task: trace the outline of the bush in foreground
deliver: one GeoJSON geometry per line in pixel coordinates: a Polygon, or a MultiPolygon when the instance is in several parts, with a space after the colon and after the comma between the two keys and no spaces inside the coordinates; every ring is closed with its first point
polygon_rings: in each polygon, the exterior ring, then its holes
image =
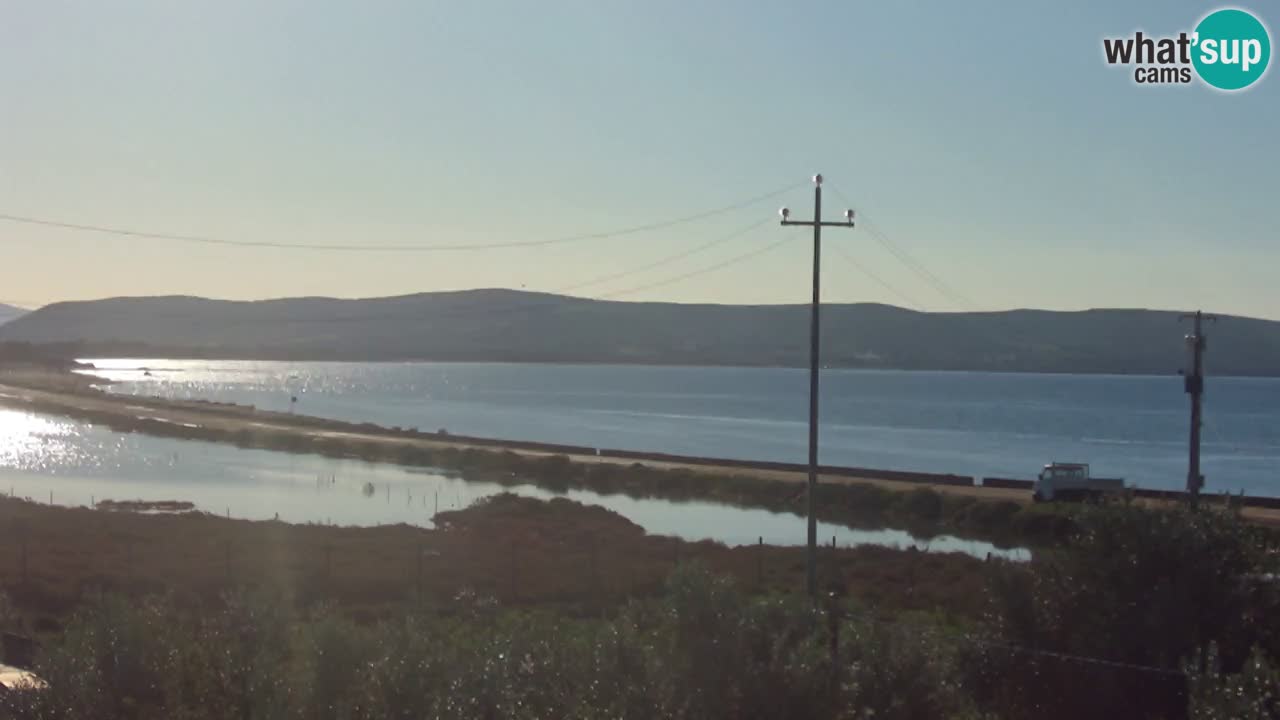
{"type": "Polygon", "coordinates": [[[508,608],[473,592],[439,607],[416,606],[375,624],[357,624],[332,608],[296,612],[294,599],[264,594],[235,594],[202,614],[161,596],[137,603],[109,597],[84,607],[42,654],[37,669],[51,689],[3,696],[0,706],[17,719],[106,718],[587,718],[1041,718],[1126,717],[1215,719],[1276,717],[1277,596],[1274,584],[1252,581],[1273,562],[1248,526],[1227,512],[1116,506],[1084,509],[1075,516],[1079,531],[1063,549],[994,575],[991,613],[981,627],[953,628],[929,618],[886,618],[843,602],[817,608],[800,596],[748,596],[727,580],[686,564],[671,575],[659,596],[631,602],[606,618],[508,608]]]}
{"type": "Polygon", "coordinates": [[[1273,619],[1280,608],[1274,583],[1257,582],[1273,565],[1254,529],[1228,510],[1179,508],[1149,509],[1126,505],[1105,505],[1076,513],[1077,533],[1069,544],[1057,551],[1043,551],[1027,571],[1010,571],[997,576],[992,589],[992,608],[982,636],[987,642],[975,649],[968,680],[983,703],[1007,716],[1070,717],[1185,717],[1188,688],[1184,667],[1206,668],[1208,648],[1218,648],[1214,663],[1228,674],[1237,674],[1254,646],[1273,659],[1280,656],[1273,619]]]}
{"type": "Polygon", "coordinates": [[[882,630],[862,620],[843,620],[841,660],[833,666],[828,633],[830,616],[797,597],[748,598],[726,580],[689,566],[674,572],[662,597],[632,604],[610,619],[573,619],[546,613],[506,609],[476,596],[465,596],[449,607],[407,612],[402,618],[364,627],[323,609],[296,618],[287,600],[262,596],[231,597],[217,613],[191,616],[162,598],[133,604],[110,598],[82,610],[40,660],[38,671],[49,683],[49,691],[11,694],[3,700],[13,718],[318,718],[503,717],[716,718],[947,717],[964,707],[951,658],[936,638],[882,630]]]}

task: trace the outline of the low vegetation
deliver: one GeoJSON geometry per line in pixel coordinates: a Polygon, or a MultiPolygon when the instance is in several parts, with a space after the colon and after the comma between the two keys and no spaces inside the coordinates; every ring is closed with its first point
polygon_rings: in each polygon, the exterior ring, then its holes
{"type": "MultiPolygon", "coordinates": [[[[578,616],[609,612],[632,598],[654,595],[674,566],[695,561],[752,593],[786,592],[804,586],[804,549],[768,546],[727,547],[713,542],[692,543],[646,534],[640,527],[613,512],[560,498],[547,502],[500,494],[463,510],[439,513],[437,531],[404,525],[363,528],[232,520],[202,513],[146,514],[56,507],[0,497],[0,586],[6,588],[13,606],[26,614],[28,626],[58,627],[82,603],[115,593],[136,599],[157,592],[196,609],[222,594],[244,587],[267,588],[295,598],[300,608],[321,602],[338,604],[353,616],[368,620],[395,614],[405,602],[442,603],[468,587],[508,605],[552,608],[578,616]]],[[[887,608],[975,618],[981,613],[981,587],[994,564],[963,555],[897,551],[879,546],[820,550],[822,580],[843,583],[852,595],[887,608]]]]}
{"type": "MultiPolygon", "coordinates": [[[[406,717],[814,718],[1275,718],[1280,709],[1276,686],[1280,644],[1280,594],[1272,578],[1278,560],[1257,532],[1228,511],[1114,506],[1081,509],[1070,542],[1025,564],[973,562],[967,566],[980,581],[978,613],[899,608],[850,587],[814,605],[802,595],[718,569],[715,553],[669,565],[650,592],[625,594],[577,612],[496,592],[480,583],[461,582],[445,594],[400,601],[371,616],[354,611],[351,596],[300,597],[296,588],[259,582],[224,588],[204,604],[194,604],[170,587],[130,598],[114,593],[86,596],[60,627],[46,633],[36,669],[50,689],[10,693],[0,701],[14,718],[371,718],[406,717]]],[[[584,527],[637,541],[644,533],[604,510],[504,497],[443,517],[450,534],[476,536],[533,523],[572,541],[584,527]]],[[[827,573],[823,582],[840,588],[839,576],[827,573]]]]}

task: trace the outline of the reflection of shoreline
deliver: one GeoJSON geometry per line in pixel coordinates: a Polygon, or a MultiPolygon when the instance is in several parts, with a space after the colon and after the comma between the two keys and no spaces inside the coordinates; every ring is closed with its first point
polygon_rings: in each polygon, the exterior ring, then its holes
{"type": "MultiPolygon", "coordinates": [[[[119,431],[227,443],[247,447],[308,453],[463,471],[468,478],[510,485],[529,482],[554,490],[578,489],[672,500],[698,500],[777,511],[798,511],[802,504],[805,477],[803,465],[725,460],[618,451],[594,451],[584,448],[455,436],[441,431],[434,434],[257,410],[253,407],[197,400],[182,401],[136,396],[121,398],[95,390],[17,388],[0,385],[0,404],[68,416],[105,425],[119,431]]],[[[860,527],[904,526],[921,528],[927,534],[960,534],[1016,544],[1053,543],[1069,530],[1067,519],[1049,512],[1028,509],[1028,486],[1014,482],[1001,487],[975,487],[970,477],[824,467],[822,480],[825,497],[819,508],[819,520],[860,527]],[[968,506],[977,501],[993,511],[970,512],[968,506]]],[[[1247,508],[1245,513],[1256,520],[1280,524],[1280,500],[1272,499],[1277,508],[1247,508]]]]}
{"type": "MultiPolygon", "coordinates": [[[[484,497],[508,492],[537,499],[564,498],[614,511],[653,534],[676,537],[688,542],[712,541],[734,546],[764,544],[789,547],[803,544],[804,520],[800,515],[697,501],[672,501],[600,494],[580,489],[557,494],[533,485],[508,486],[446,477],[420,468],[263,451],[243,454],[232,446],[213,445],[186,453],[174,471],[138,474],[155,464],[152,459],[170,457],[172,444],[185,441],[141,437],[126,452],[140,464],[119,466],[119,471],[102,475],[86,474],[71,468],[69,473],[20,472],[12,474],[0,466],[0,486],[29,501],[65,507],[109,507],[96,499],[137,499],[136,511],[147,502],[179,498],[192,504],[197,511],[243,520],[278,520],[295,524],[321,523],[368,528],[402,523],[430,527],[430,518],[439,512],[464,508],[484,497]],[[45,494],[52,487],[57,496],[45,494]]],[[[983,559],[988,555],[1022,561],[1030,555],[1026,550],[1003,550],[988,542],[946,537],[920,538],[901,528],[861,529],[820,522],[818,536],[829,539],[836,535],[840,547],[867,545],[935,553],[959,552],[983,559]]],[[[38,416],[1,410],[33,419],[38,416]]]]}

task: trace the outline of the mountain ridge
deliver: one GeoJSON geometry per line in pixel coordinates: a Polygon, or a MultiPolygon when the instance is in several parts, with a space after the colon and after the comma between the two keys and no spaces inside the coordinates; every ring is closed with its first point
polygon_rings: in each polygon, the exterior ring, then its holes
{"type": "Polygon", "coordinates": [[[0,325],[16,319],[28,313],[28,310],[15,306],[0,303],[0,325]]]}
{"type": "MultiPolygon", "coordinates": [[[[615,301],[495,288],[356,299],[311,297],[242,301],[209,299],[192,296],[122,297],[51,304],[0,327],[0,342],[63,344],[89,355],[129,354],[266,359],[475,361],[807,366],[809,306],[615,301]]],[[[1032,309],[974,312],[923,312],[880,303],[837,303],[823,305],[823,361],[825,366],[944,370],[1173,374],[1184,365],[1187,324],[1178,322],[1179,312],[1134,308],[1057,311],[1032,309]]],[[[1210,370],[1216,374],[1280,376],[1280,321],[1223,315],[1210,329],[1210,370]]]]}

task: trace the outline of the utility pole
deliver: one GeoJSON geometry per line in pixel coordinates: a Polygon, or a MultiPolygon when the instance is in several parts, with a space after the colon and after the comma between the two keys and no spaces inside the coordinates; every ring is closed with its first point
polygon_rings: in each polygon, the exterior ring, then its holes
{"type": "Polygon", "coordinates": [[[813,177],[814,187],[814,215],[811,221],[790,220],[790,209],[784,207],[780,210],[782,226],[813,226],[813,262],[810,337],[810,380],[808,458],[808,478],[806,498],[807,514],[807,542],[806,587],[810,598],[817,598],[816,564],[817,560],[817,535],[815,509],[815,499],[818,465],[818,421],[820,346],[820,284],[821,228],[825,226],[853,228],[854,224],[854,210],[848,209],[844,212],[845,222],[823,222],[821,216],[823,175],[817,174],[813,177]]]}
{"type": "Polygon", "coordinates": [[[1194,323],[1194,330],[1184,338],[1192,355],[1192,371],[1184,377],[1185,392],[1191,395],[1191,405],[1189,451],[1189,466],[1187,480],[1187,489],[1192,505],[1197,504],[1200,491],[1204,483],[1204,478],[1200,471],[1200,439],[1202,407],[1202,397],[1204,388],[1203,365],[1203,354],[1208,344],[1202,330],[1202,320],[1216,321],[1216,317],[1198,311],[1193,314],[1183,314],[1179,320],[1193,319],[1194,323]]]}

